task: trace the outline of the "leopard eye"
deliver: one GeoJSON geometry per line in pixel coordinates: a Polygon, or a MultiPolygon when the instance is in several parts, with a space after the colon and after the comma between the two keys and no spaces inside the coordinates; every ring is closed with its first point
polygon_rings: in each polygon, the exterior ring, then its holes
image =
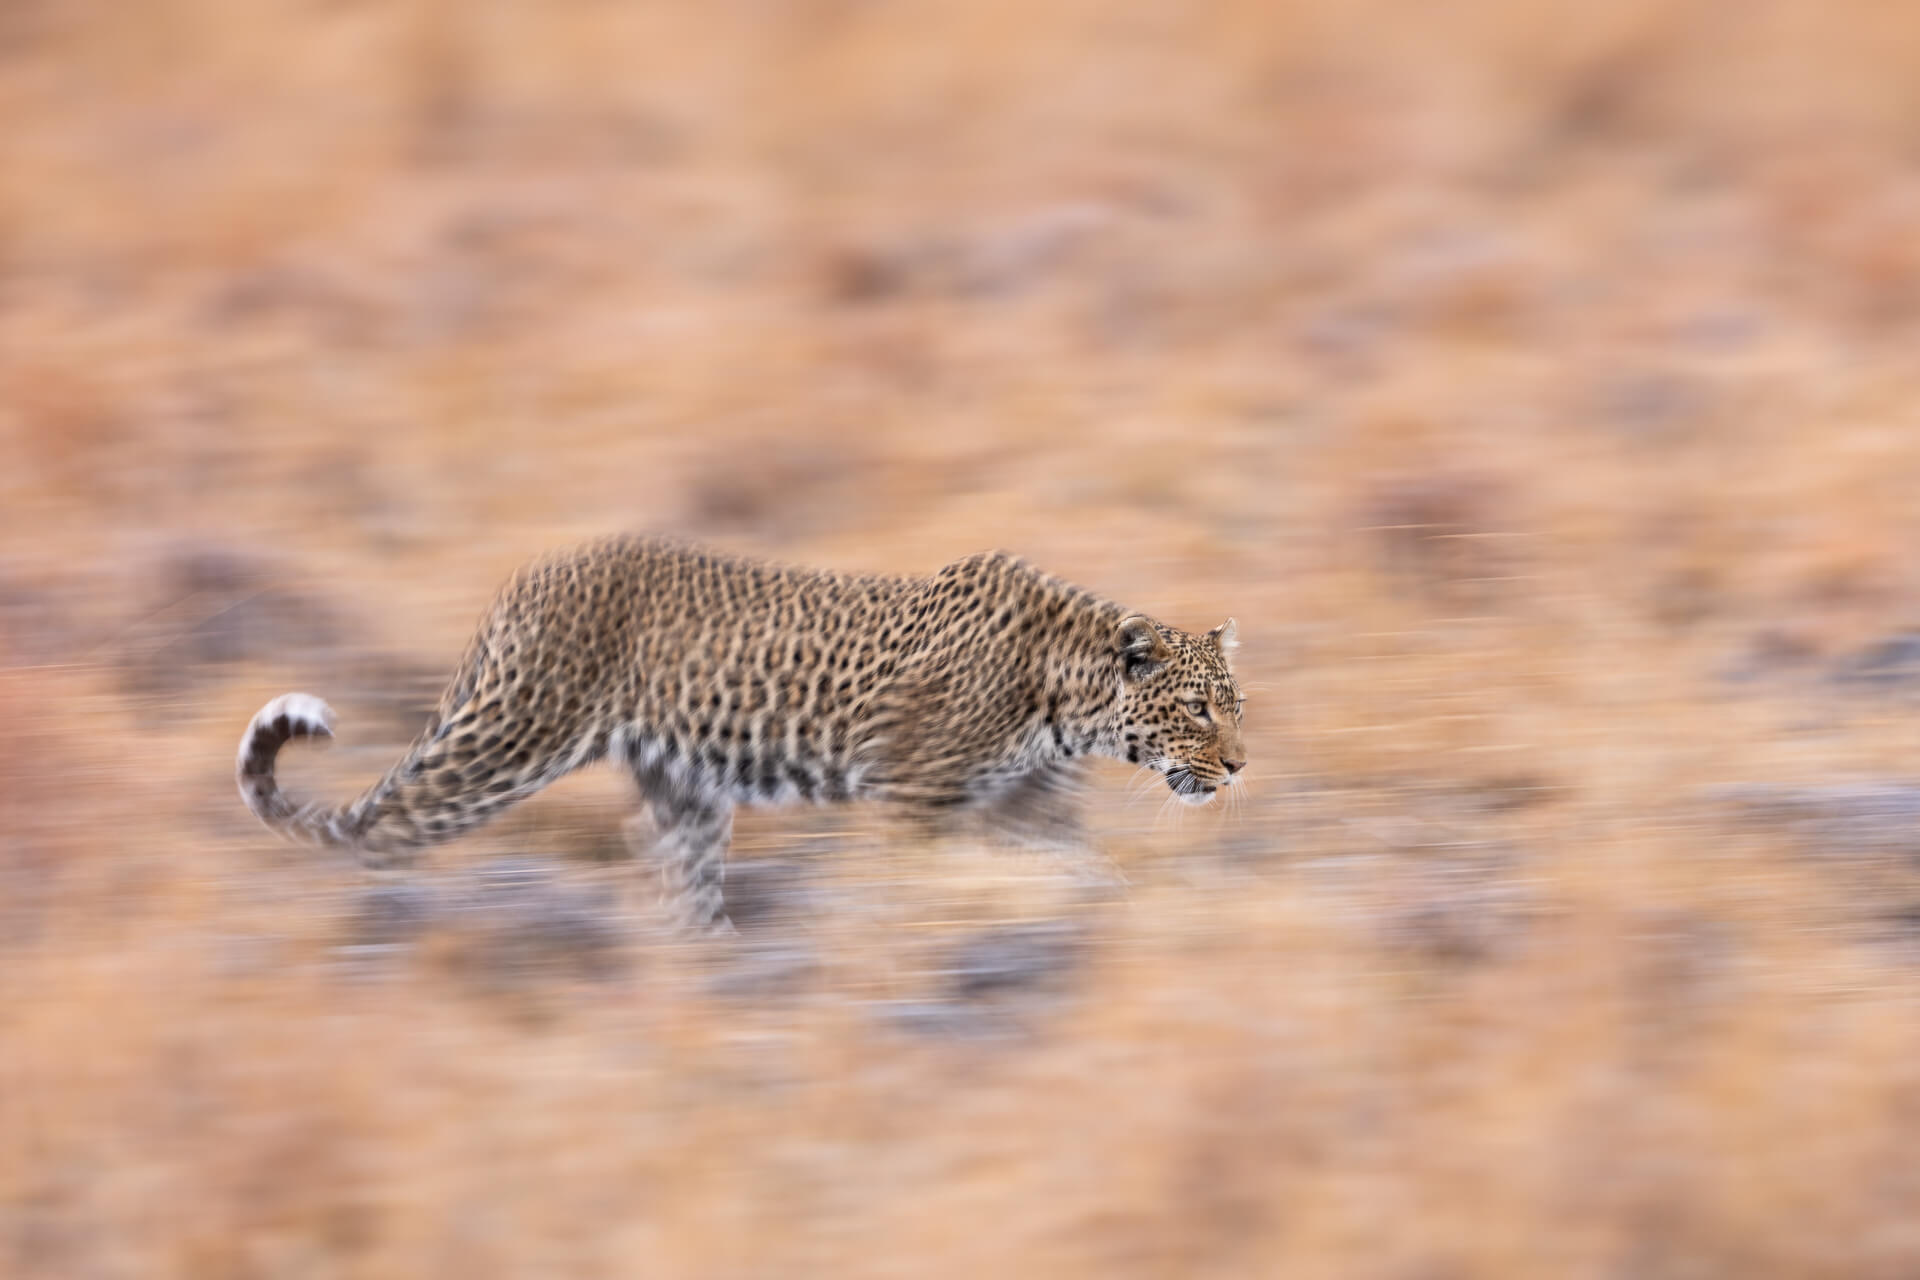
{"type": "Polygon", "coordinates": [[[1190,700],[1185,703],[1186,710],[1198,719],[1205,720],[1210,719],[1207,704],[1200,700],[1190,700]]]}

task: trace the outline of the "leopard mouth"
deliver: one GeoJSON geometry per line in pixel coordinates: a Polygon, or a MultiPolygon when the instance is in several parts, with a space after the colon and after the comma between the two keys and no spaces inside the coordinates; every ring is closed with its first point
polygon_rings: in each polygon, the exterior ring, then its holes
{"type": "Polygon", "coordinates": [[[1187,805],[1201,806],[1210,803],[1218,787],[1200,780],[1187,766],[1175,766],[1168,769],[1164,775],[1170,790],[1187,805]]]}

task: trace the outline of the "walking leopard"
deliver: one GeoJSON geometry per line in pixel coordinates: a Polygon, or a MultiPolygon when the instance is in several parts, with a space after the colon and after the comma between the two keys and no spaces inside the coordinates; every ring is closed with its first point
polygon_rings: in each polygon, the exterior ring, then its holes
{"type": "Polygon", "coordinates": [[[387,866],[474,827],[569,772],[605,758],[630,772],[656,828],[669,898],[689,927],[725,930],[724,867],[736,805],[868,799],[890,802],[934,825],[974,812],[1008,835],[1060,848],[1084,847],[1078,795],[1087,760],[1104,756],[1155,769],[1180,800],[1204,805],[1244,767],[1241,691],[1229,664],[1237,636],[1233,619],[1197,636],[1163,624],[994,551],[960,560],[924,577],[859,575],[770,564],[674,540],[622,535],[544,558],[519,571],[494,599],[423,732],[385,776],[348,804],[295,803],[276,784],[275,757],[289,740],[331,737],[335,716],[320,698],[295,692],[272,700],[252,719],[240,743],[235,775],[245,804],[269,827],[296,839],[352,850],[369,866],[387,866]]]}

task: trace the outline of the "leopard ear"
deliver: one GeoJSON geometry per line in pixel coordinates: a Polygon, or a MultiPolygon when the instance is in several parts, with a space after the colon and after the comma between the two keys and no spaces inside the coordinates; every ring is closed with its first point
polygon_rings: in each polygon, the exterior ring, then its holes
{"type": "Polygon", "coordinates": [[[1156,625],[1144,615],[1131,615],[1121,621],[1116,632],[1116,648],[1124,660],[1126,677],[1131,680],[1141,680],[1156,674],[1164,668],[1171,655],[1170,650],[1156,625]]]}
{"type": "Polygon", "coordinates": [[[1206,633],[1206,638],[1218,653],[1224,658],[1230,657],[1239,647],[1236,619],[1230,617],[1225,622],[1206,633]]]}

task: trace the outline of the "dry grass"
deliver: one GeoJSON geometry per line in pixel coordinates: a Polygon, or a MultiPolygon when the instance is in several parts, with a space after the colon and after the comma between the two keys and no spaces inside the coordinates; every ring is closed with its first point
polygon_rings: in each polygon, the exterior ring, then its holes
{"type": "Polygon", "coordinates": [[[37,0],[0,9],[0,1268],[25,1276],[1910,1276],[1920,1264],[1920,881],[1902,824],[1855,812],[1793,825],[1722,801],[1724,783],[1806,786],[1915,774],[1907,676],[1841,679],[1914,620],[1920,535],[1920,183],[1912,164],[1920,22],[1890,4],[1246,3],[620,4],[37,0]],[[1255,784],[1237,812],[1172,815],[1103,774],[1101,831],[1135,883],[1126,902],[1088,900],[1049,866],[976,848],[917,849],[869,813],[769,814],[742,822],[740,861],[762,904],[732,948],[659,937],[643,872],[619,856],[619,781],[576,778],[398,886],[266,841],[231,795],[233,738],[266,696],[311,685],[346,711],[342,747],[286,768],[339,794],[377,774],[498,578],[544,546],[618,527],[672,529],[800,561],[914,571],[992,544],[1189,627],[1240,617],[1255,784]]]}

